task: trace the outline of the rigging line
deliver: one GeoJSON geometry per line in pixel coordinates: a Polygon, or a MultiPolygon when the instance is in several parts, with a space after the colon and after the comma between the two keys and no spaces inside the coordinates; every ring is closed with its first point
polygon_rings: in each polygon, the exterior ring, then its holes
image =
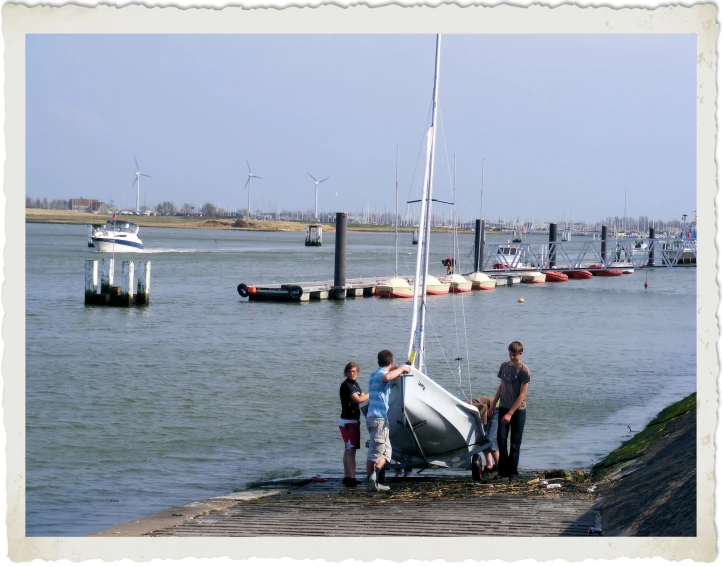
{"type": "MultiPolygon", "coordinates": [[[[433,99],[429,106],[425,123],[420,138],[420,143],[414,168],[407,195],[407,202],[410,201],[410,197],[414,186],[414,183],[418,169],[419,162],[422,151],[426,146],[426,133],[428,129],[428,125],[430,121],[430,116],[433,109],[433,99]]],[[[407,204],[407,211],[408,209],[408,202],[407,204]]]]}
{"type": "Polygon", "coordinates": [[[433,320],[432,320],[427,311],[427,317],[429,321],[432,332],[441,352],[443,358],[448,368],[451,375],[455,378],[454,371],[447,357],[440,339],[437,333],[433,324],[433,320]]]}

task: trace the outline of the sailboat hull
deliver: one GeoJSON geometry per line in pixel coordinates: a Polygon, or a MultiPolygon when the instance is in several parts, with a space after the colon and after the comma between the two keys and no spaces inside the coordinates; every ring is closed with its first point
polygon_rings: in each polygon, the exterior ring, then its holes
{"type": "Polygon", "coordinates": [[[482,424],[477,408],[464,402],[447,391],[419,370],[414,369],[413,373],[395,380],[391,390],[388,416],[393,459],[400,462],[405,466],[466,466],[468,456],[480,452],[491,445],[482,424]]]}

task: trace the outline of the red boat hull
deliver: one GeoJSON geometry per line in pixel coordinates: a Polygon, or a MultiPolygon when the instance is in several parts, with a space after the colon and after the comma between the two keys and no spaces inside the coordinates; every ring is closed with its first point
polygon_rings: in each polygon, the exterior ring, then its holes
{"type": "Polygon", "coordinates": [[[569,280],[569,276],[563,273],[556,271],[545,271],[543,272],[546,276],[546,282],[561,282],[569,280]]]}
{"type": "Polygon", "coordinates": [[[560,273],[566,275],[572,279],[591,279],[593,276],[591,272],[587,270],[567,270],[560,273]]]}

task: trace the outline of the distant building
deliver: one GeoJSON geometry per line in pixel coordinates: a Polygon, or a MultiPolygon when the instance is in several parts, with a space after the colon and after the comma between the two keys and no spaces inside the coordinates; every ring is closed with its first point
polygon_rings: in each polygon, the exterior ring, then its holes
{"type": "Polygon", "coordinates": [[[94,212],[99,209],[100,203],[98,200],[90,199],[85,199],[82,198],[78,199],[69,199],[69,210],[75,211],[90,212],[94,212]]]}

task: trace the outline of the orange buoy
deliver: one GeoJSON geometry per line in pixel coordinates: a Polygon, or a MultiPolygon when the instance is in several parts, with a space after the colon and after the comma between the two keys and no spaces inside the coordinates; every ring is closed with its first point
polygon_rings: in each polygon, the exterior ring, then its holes
{"type": "Polygon", "coordinates": [[[255,294],[256,292],[257,291],[255,286],[252,286],[248,288],[248,293],[251,294],[255,294]]]}

